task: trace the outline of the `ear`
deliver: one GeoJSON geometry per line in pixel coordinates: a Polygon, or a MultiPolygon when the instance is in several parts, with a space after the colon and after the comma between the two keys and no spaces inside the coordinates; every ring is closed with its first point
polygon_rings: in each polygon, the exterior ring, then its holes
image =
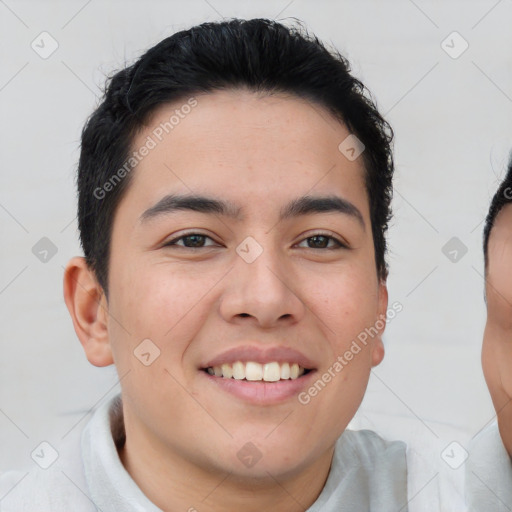
{"type": "Polygon", "coordinates": [[[108,306],[104,292],[102,288],[97,281],[94,273],[87,265],[84,257],[74,257],[69,262],[65,270],[63,284],[64,299],[73,322],[75,331],[84,349],[87,358],[92,365],[101,367],[113,364],[113,358],[108,333],[108,306]]]}
{"type": "Polygon", "coordinates": [[[372,362],[372,367],[379,365],[383,360],[385,351],[382,339],[386,324],[388,301],[388,293],[386,279],[381,279],[378,286],[378,305],[377,318],[374,326],[378,329],[378,334],[373,339],[371,356],[372,362]]]}

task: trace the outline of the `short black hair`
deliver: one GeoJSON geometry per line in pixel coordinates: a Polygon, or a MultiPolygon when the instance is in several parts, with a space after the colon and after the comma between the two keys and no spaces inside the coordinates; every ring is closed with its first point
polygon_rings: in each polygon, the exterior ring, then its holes
{"type": "Polygon", "coordinates": [[[488,267],[488,248],[489,238],[496,219],[499,213],[505,205],[512,203],[512,153],[511,153],[505,178],[503,179],[491,201],[488,213],[485,220],[483,235],[484,264],[486,271],[488,267]]]}
{"type": "Polygon", "coordinates": [[[81,243],[86,261],[108,298],[108,276],[111,235],[116,208],[127,189],[133,173],[129,172],[136,164],[127,167],[134,138],[158,107],[171,102],[183,101],[196,94],[242,88],[256,92],[292,94],[325,108],[344,124],[364,144],[363,161],[365,169],[365,185],[368,197],[377,271],[379,278],[386,278],[388,269],[385,258],[387,248],[385,235],[391,215],[392,179],[394,168],[392,149],[393,131],[378,111],[374,100],[362,82],[351,75],[348,61],[336,50],[329,50],[298,21],[295,27],[287,27],[275,21],[266,19],[231,19],[226,21],[204,23],[174,34],[152,47],[133,64],[119,71],[107,79],[102,100],[87,122],[82,132],[81,147],[77,176],[78,200],[78,222],[81,243]],[[118,181],[112,185],[112,176],[117,173],[118,181]]]}

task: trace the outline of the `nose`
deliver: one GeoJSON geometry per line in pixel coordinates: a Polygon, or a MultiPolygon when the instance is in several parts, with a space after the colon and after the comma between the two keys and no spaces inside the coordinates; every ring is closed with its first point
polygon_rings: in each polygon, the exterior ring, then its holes
{"type": "Polygon", "coordinates": [[[262,328],[270,328],[298,323],[305,313],[305,305],[299,296],[298,283],[292,274],[293,270],[283,257],[278,255],[276,250],[264,248],[262,253],[252,262],[237,255],[233,270],[228,274],[220,307],[221,316],[228,322],[246,322],[251,321],[262,328]]]}

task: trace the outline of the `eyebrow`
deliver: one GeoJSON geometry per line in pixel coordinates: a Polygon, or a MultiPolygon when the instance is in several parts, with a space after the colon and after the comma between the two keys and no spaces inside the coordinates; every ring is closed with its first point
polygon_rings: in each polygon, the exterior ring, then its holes
{"type": "MultiPolygon", "coordinates": [[[[220,215],[239,220],[243,219],[243,209],[232,202],[198,195],[185,195],[171,194],[165,196],[154,205],[142,213],[139,219],[142,224],[158,217],[185,210],[203,213],[220,215]]],[[[353,203],[339,196],[331,195],[329,196],[303,196],[293,200],[280,210],[279,221],[304,215],[324,213],[339,213],[354,218],[365,230],[365,224],[363,216],[360,211],[353,203]]]]}

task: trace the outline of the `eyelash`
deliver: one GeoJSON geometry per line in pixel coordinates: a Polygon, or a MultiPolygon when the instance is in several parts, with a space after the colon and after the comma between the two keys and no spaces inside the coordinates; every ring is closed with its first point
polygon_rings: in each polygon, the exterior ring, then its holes
{"type": "MultiPolygon", "coordinates": [[[[337,238],[328,233],[324,232],[317,232],[319,233],[314,233],[302,239],[299,243],[303,242],[315,237],[323,237],[333,241],[338,245],[334,247],[314,248],[308,247],[307,248],[315,250],[327,250],[346,249],[350,248],[347,245],[337,238]]],[[[187,247],[183,245],[178,246],[177,242],[194,235],[206,238],[215,241],[207,235],[201,233],[195,232],[190,232],[184,234],[165,243],[163,247],[173,246],[177,246],[186,249],[203,249],[213,246],[193,247],[187,247]]]]}

